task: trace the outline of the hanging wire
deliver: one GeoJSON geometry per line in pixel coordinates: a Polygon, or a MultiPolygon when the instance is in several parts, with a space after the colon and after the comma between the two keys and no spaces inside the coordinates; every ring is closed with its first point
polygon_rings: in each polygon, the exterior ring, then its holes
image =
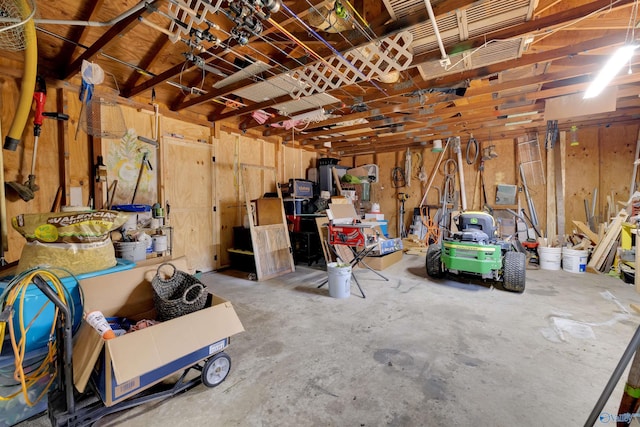
{"type": "MultiPolygon", "coordinates": [[[[279,52],[288,57],[288,53],[279,47],[273,40],[259,34],[255,35],[260,39],[263,40],[279,52]]],[[[223,61],[240,70],[244,68],[223,58],[205,49],[204,52],[223,61]]],[[[267,79],[256,76],[251,76],[254,77],[256,82],[265,82],[278,89],[285,90],[285,88],[280,87],[267,79]]],[[[269,58],[269,62],[273,62],[285,72],[290,72],[291,70],[269,56],[265,57],[269,58]]],[[[265,56],[262,52],[250,45],[245,47],[261,56],[265,56]]],[[[234,37],[234,35],[218,27],[216,29],[226,35],[230,39],[234,37]]],[[[228,43],[218,43],[218,45],[226,50],[232,50],[228,43]]],[[[299,66],[304,66],[309,65],[296,58],[292,58],[299,66]]],[[[342,88],[338,89],[353,100],[353,96],[342,88]]],[[[280,75],[269,69],[263,72],[276,76],[280,75]]],[[[213,27],[214,23],[206,21],[208,25],[213,27]]],[[[307,48],[304,50],[312,52],[318,57],[320,56],[307,48]]],[[[189,45],[189,41],[182,39],[183,42],[189,45]]],[[[314,106],[318,109],[321,105],[314,106]]],[[[325,62],[323,58],[319,58],[325,62]]]]}
{"type": "MultiPolygon", "coordinates": [[[[282,5],[283,9],[287,11],[290,15],[318,40],[327,46],[334,54],[340,58],[347,64],[352,68],[352,70],[364,80],[366,81],[367,77],[356,67],[349,61],[338,51],[329,43],[323,38],[305,22],[294,13],[283,3],[282,5]]],[[[386,95],[388,95],[386,91],[374,82],[368,81],[381,92],[386,95]]],[[[272,21],[270,18],[270,22],[272,21]]]]}

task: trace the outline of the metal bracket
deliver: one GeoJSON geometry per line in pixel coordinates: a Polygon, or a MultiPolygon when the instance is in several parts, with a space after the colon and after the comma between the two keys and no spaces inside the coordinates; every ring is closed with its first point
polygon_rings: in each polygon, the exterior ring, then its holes
{"type": "Polygon", "coordinates": [[[9,321],[9,320],[13,314],[13,305],[9,305],[5,307],[5,309],[1,312],[0,313],[0,322],[4,322],[5,323],[9,321]]]}

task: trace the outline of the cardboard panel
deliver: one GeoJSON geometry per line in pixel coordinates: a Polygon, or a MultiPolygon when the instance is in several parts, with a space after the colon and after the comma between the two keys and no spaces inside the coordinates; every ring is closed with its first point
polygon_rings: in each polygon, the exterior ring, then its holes
{"type": "Polygon", "coordinates": [[[617,86],[608,88],[595,98],[583,99],[583,93],[579,93],[547,99],[545,102],[545,120],[555,120],[608,112],[616,111],[617,86]]]}

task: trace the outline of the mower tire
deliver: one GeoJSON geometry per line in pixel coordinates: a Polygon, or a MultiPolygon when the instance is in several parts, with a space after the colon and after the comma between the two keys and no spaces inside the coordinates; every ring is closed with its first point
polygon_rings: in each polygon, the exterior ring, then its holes
{"type": "Polygon", "coordinates": [[[505,254],[503,262],[503,286],[505,290],[521,293],[525,290],[526,264],[526,256],[522,253],[514,251],[510,251],[505,254]]]}
{"type": "Polygon", "coordinates": [[[441,248],[439,244],[432,244],[428,246],[426,257],[426,272],[429,277],[438,279],[443,277],[444,273],[441,260],[441,248]]]}

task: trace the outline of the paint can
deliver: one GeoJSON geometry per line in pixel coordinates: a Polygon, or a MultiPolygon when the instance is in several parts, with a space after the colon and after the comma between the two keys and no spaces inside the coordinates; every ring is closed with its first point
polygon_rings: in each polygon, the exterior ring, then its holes
{"type": "Polygon", "coordinates": [[[443,152],[442,141],[441,139],[435,139],[437,140],[433,140],[433,146],[431,150],[433,152],[443,152]]]}
{"type": "Polygon", "coordinates": [[[167,251],[168,247],[168,239],[166,235],[157,234],[152,236],[153,246],[153,251],[156,252],[162,252],[167,251]]]}
{"type": "Polygon", "coordinates": [[[136,241],[134,242],[114,242],[114,245],[116,257],[131,261],[141,261],[146,259],[146,243],[143,241],[136,241]]]}
{"type": "Polygon", "coordinates": [[[561,247],[550,247],[538,246],[539,261],[540,269],[547,270],[560,270],[561,265],[562,249],[561,247]]]}

